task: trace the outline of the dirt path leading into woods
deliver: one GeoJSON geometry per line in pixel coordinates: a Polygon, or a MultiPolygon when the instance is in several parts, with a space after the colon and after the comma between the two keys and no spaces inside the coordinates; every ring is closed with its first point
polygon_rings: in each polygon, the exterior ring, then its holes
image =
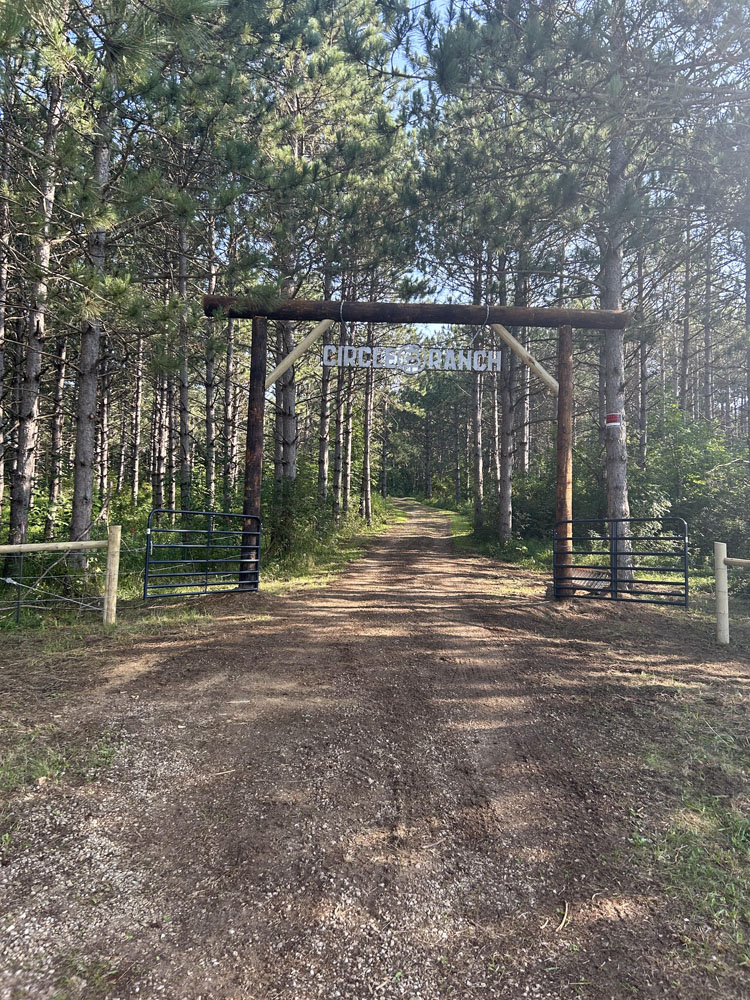
{"type": "Polygon", "coordinates": [[[642,766],[640,740],[659,739],[659,707],[677,670],[701,684],[742,684],[742,670],[689,632],[679,618],[644,610],[637,622],[616,608],[580,604],[564,612],[543,600],[543,578],[477,557],[453,555],[446,518],[407,503],[411,517],[374,544],[368,555],[327,588],[290,597],[249,597],[243,617],[229,599],[215,600],[216,622],[201,636],[143,639],[131,650],[66,660],[64,679],[12,689],[10,705],[23,703],[24,723],[56,726],[112,760],[88,781],[49,781],[15,794],[3,815],[13,838],[0,869],[0,998],[186,998],[190,1000],[311,1000],[315,998],[585,998],[750,996],[742,975],[701,973],[685,956],[683,916],[632,866],[631,836],[639,809],[653,816],[674,807],[658,776],[642,766]],[[631,680],[645,668],[658,681],[641,690],[631,680]]]}

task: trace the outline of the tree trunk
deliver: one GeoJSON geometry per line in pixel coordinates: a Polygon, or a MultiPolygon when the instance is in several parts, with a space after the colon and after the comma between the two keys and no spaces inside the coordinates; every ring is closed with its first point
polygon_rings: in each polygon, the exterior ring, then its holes
{"type": "MultiPolygon", "coordinates": [[[[374,371],[369,367],[366,371],[363,428],[363,461],[361,495],[362,499],[362,513],[367,524],[372,524],[371,469],[371,451],[373,408],[374,380],[374,371]]],[[[367,345],[372,350],[374,342],[373,329],[372,325],[368,323],[367,334],[367,345]]]]}
{"type": "Polygon", "coordinates": [[[125,481],[127,462],[127,451],[128,429],[127,413],[124,404],[121,410],[120,420],[119,439],[120,444],[119,453],[118,470],[116,482],[116,494],[119,495],[122,493],[125,481]]]}
{"type": "MultiPolygon", "coordinates": [[[[514,414],[514,424],[512,432],[512,465],[515,470],[515,458],[516,441],[518,439],[522,472],[527,473],[529,462],[529,413],[530,369],[523,363],[520,367],[520,379],[517,368],[511,383],[511,404],[514,414]],[[519,398],[518,381],[520,381],[520,401],[519,398]]],[[[522,251],[519,258],[519,268],[515,284],[514,305],[525,308],[528,304],[529,290],[529,262],[527,253],[522,251]]],[[[558,293],[561,306],[564,290],[565,246],[563,250],[558,293]]],[[[524,347],[528,347],[528,329],[517,330],[517,337],[524,347]]],[[[514,354],[512,361],[515,369],[516,362],[514,354]]]]}
{"type": "MultiPolygon", "coordinates": [[[[624,330],[603,333],[605,341],[606,397],[606,412],[622,414],[622,424],[609,425],[605,434],[608,512],[608,518],[626,518],[630,516],[628,492],[625,410],[625,377],[624,330]]],[[[608,229],[602,264],[602,307],[606,309],[622,309],[622,261],[624,237],[624,202],[626,195],[625,171],[627,160],[624,142],[619,136],[611,139],[608,184],[611,219],[608,229]]]]}
{"type": "Polygon", "coordinates": [[[515,369],[515,354],[504,344],[501,355],[501,403],[502,407],[501,426],[501,453],[499,491],[499,531],[498,538],[501,545],[508,543],[512,536],[512,483],[514,452],[514,416],[513,385],[515,369]]]}
{"type": "Polygon", "coordinates": [[[167,443],[166,456],[167,502],[169,509],[174,510],[176,505],[176,464],[175,460],[179,447],[179,435],[175,411],[176,407],[176,395],[173,377],[169,376],[167,380],[167,443]]]}
{"type": "Polygon", "coordinates": [[[158,394],[159,380],[157,375],[154,380],[153,391],[153,395],[151,407],[151,432],[149,441],[148,456],[148,461],[146,469],[146,476],[151,485],[152,491],[152,501],[153,499],[153,488],[156,465],[156,451],[158,427],[158,394]]]}
{"type": "Polygon", "coordinates": [[[573,448],[574,378],[573,369],[573,334],[571,326],[562,326],[558,331],[557,360],[557,376],[559,387],[557,402],[556,461],[556,498],[555,507],[556,541],[554,554],[556,565],[555,584],[560,598],[574,595],[570,589],[566,590],[565,583],[570,580],[571,572],[573,532],[571,522],[573,518],[573,470],[572,466],[573,448]]]}
{"type": "Polygon", "coordinates": [[[689,219],[686,230],[686,245],[684,289],[682,348],[680,359],[679,395],[679,406],[681,410],[686,411],[688,407],[688,384],[690,353],[690,320],[691,298],[691,224],[689,219]]]}
{"type": "MultiPolygon", "coordinates": [[[[277,379],[274,385],[274,496],[277,500],[282,478],[283,452],[283,404],[282,379],[277,379]]],[[[275,341],[276,365],[282,360],[284,351],[283,330],[280,323],[277,323],[275,329],[275,341]]]]}
{"type": "Polygon", "coordinates": [[[208,510],[214,510],[216,498],[215,469],[215,356],[212,339],[210,333],[206,347],[205,370],[205,431],[206,437],[205,450],[206,497],[208,510]]]}
{"type": "Polygon", "coordinates": [[[472,387],[471,391],[472,411],[472,454],[473,462],[472,466],[473,514],[473,529],[476,534],[482,530],[484,521],[484,496],[482,438],[482,372],[472,372],[472,387]]]}
{"type": "MultiPolygon", "coordinates": [[[[337,378],[335,400],[335,431],[333,481],[333,508],[334,518],[338,521],[340,517],[342,508],[343,438],[345,386],[344,368],[339,366],[337,370],[337,378]]],[[[347,344],[347,330],[345,322],[340,322],[339,347],[347,344]]]]}
{"type": "MultiPolygon", "coordinates": [[[[215,510],[216,486],[215,396],[216,381],[215,368],[216,353],[214,343],[215,329],[215,321],[207,317],[205,330],[206,336],[205,371],[205,465],[207,510],[215,510]]],[[[208,231],[209,264],[208,289],[209,294],[213,294],[216,288],[217,274],[217,265],[214,245],[215,239],[215,226],[213,215],[209,218],[208,231]]]]}
{"type": "Polygon", "coordinates": [[[425,442],[424,465],[425,487],[425,495],[428,500],[432,500],[432,438],[431,415],[428,407],[425,411],[425,442]]]}
{"type": "MultiPolygon", "coordinates": [[[[603,334],[600,341],[598,355],[598,395],[597,399],[598,409],[598,435],[600,444],[603,449],[605,445],[607,402],[606,388],[607,380],[606,351],[606,335],[603,334]]],[[[605,480],[606,478],[606,466],[605,468],[605,480]]]]}
{"type": "MultiPolygon", "coordinates": [[[[524,363],[520,368],[520,397],[517,401],[516,406],[518,413],[517,429],[518,433],[518,449],[520,457],[519,463],[521,471],[524,475],[528,473],[530,462],[530,393],[531,387],[529,367],[524,363]]],[[[528,329],[524,328],[521,340],[523,346],[529,350],[529,338],[528,329]]]]}
{"type": "Polygon", "coordinates": [[[239,415],[241,411],[241,403],[243,398],[243,392],[240,384],[234,384],[234,411],[235,417],[233,427],[233,433],[230,447],[233,458],[233,463],[230,467],[231,471],[231,486],[236,489],[239,479],[239,464],[240,454],[239,445],[240,423],[239,415]]]}
{"type": "Polygon", "coordinates": [[[51,219],[55,200],[57,181],[56,150],[62,123],[62,82],[56,77],[48,82],[48,99],[46,109],[46,127],[43,150],[44,165],[39,181],[41,229],[33,242],[35,277],[31,290],[28,320],[28,339],[23,382],[19,401],[16,461],[11,491],[10,528],[9,538],[11,543],[20,543],[30,506],[36,465],[39,425],[39,401],[42,361],[45,339],[45,320],[51,247],[51,219]]]}
{"type": "Polygon", "coordinates": [[[102,336],[100,342],[101,352],[103,356],[101,360],[101,391],[99,395],[99,405],[98,428],[99,440],[98,491],[100,507],[106,508],[108,501],[109,447],[110,423],[110,392],[107,351],[107,338],[102,336]]]}
{"type": "MultiPolygon", "coordinates": [[[[9,128],[6,124],[0,149],[0,507],[2,507],[5,489],[5,435],[4,402],[5,351],[9,256],[11,234],[10,227],[10,205],[8,195],[11,166],[11,158],[9,128]]],[[[11,96],[8,104],[3,109],[3,117],[7,124],[12,116],[11,96]]],[[[5,84],[10,88],[10,79],[5,84]]]]}
{"type": "MultiPolygon", "coordinates": [[[[491,464],[493,483],[496,497],[499,497],[500,486],[501,452],[501,445],[498,374],[495,370],[490,376],[491,392],[491,430],[492,434],[491,447],[491,464]]],[[[493,350],[496,345],[493,336],[493,350]]]]}
{"type": "Polygon", "coordinates": [[[638,392],[639,414],[638,426],[639,432],[638,464],[641,469],[645,469],[646,465],[648,434],[648,396],[647,345],[645,335],[645,308],[643,258],[643,251],[639,251],[637,262],[637,316],[640,329],[640,338],[638,348],[638,392]]]}
{"type": "Polygon", "coordinates": [[[23,381],[25,351],[28,332],[27,311],[19,305],[18,314],[15,323],[14,337],[6,352],[7,359],[6,366],[12,374],[11,400],[8,430],[6,434],[6,449],[10,454],[7,473],[12,484],[17,464],[17,453],[18,431],[23,381]]]}
{"type": "Polygon", "coordinates": [[[55,378],[52,402],[52,413],[50,435],[50,472],[47,515],[45,521],[44,540],[52,540],[55,532],[57,507],[60,498],[62,470],[62,440],[64,420],[63,402],[67,348],[66,336],[58,336],[56,340],[55,378]]]}
{"type": "Polygon", "coordinates": [[[382,421],[383,425],[382,438],[381,469],[381,494],[384,499],[388,497],[388,452],[389,436],[388,413],[388,397],[384,393],[383,400],[383,410],[382,421]]]}
{"type": "Polygon", "coordinates": [[[167,435],[167,401],[166,380],[163,374],[158,374],[154,391],[154,455],[152,473],[152,504],[154,508],[163,508],[165,498],[164,489],[167,435]]]}
{"type": "Polygon", "coordinates": [[[712,235],[710,224],[706,225],[706,259],[705,282],[704,311],[704,337],[702,393],[702,416],[710,422],[713,418],[712,379],[712,235]]]}
{"type": "Polygon", "coordinates": [[[464,429],[465,433],[464,450],[464,467],[465,473],[464,490],[464,494],[467,498],[471,495],[472,487],[473,470],[472,453],[472,432],[471,421],[467,419],[464,429]]]}
{"type": "MultiPolygon", "coordinates": [[[[350,508],[351,500],[352,468],[353,415],[353,400],[354,368],[348,368],[346,378],[345,412],[343,450],[342,491],[342,513],[347,514],[350,508]]],[[[353,341],[353,329],[350,333],[349,343],[353,341]]]]}
{"type": "MultiPolygon", "coordinates": [[[[318,444],[318,468],[317,491],[318,501],[322,512],[326,508],[328,489],[329,461],[330,449],[330,387],[331,367],[324,365],[321,374],[321,391],[319,415],[318,444]]],[[[323,339],[324,347],[331,343],[330,330],[326,330],[323,339]]]]}
{"type": "MultiPolygon", "coordinates": [[[[291,366],[279,380],[281,384],[281,478],[292,484],[296,480],[297,472],[298,428],[296,400],[295,366],[291,366]]],[[[283,358],[294,350],[294,328],[292,323],[285,322],[281,324],[282,330],[283,358]]]]}
{"type": "MultiPolygon", "coordinates": [[[[74,464],[74,501],[71,525],[71,539],[76,540],[89,538],[93,506],[93,487],[96,435],[96,407],[100,330],[100,323],[96,320],[86,324],[82,333],[78,364],[79,372],[76,414],[76,436],[74,464]]],[[[86,559],[82,557],[79,562],[84,564],[86,559]]]]}
{"type": "Polygon", "coordinates": [[[659,335],[659,361],[660,383],[659,420],[658,433],[663,436],[666,425],[666,412],[667,394],[665,336],[663,325],[659,335]]]}
{"type": "Polygon", "coordinates": [[[131,439],[132,443],[131,488],[131,497],[134,507],[138,503],[140,484],[141,415],[143,392],[143,336],[139,329],[137,337],[137,341],[135,365],[135,378],[133,403],[131,439]]]}
{"type": "MultiPolygon", "coordinates": [[[[242,511],[245,517],[260,516],[262,511],[262,477],[264,442],[265,404],[265,385],[267,370],[268,348],[267,322],[264,317],[256,317],[252,320],[250,375],[247,404],[246,440],[242,511]]],[[[247,519],[244,524],[246,529],[251,528],[253,524],[247,519]]]]}
{"type": "Polygon", "coordinates": [[[457,508],[460,505],[462,498],[461,463],[462,441],[459,407],[456,402],[453,407],[455,435],[455,465],[454,469],[455,477],[455,500],[457,508]]]}
{"type": "MultiPolygon", "coordinates": [[[[96,438],[97,398],[102,321],[100,316],[95,316],[84,323],[79,354],[78,394],[76,412],[76,436],[74,466],[73,500],[71,520],[71,540],[89,539],[93,512],[94,476],[94,461],[96,438]]],[[[110,150],[109,103],[104,101],[97,116],[97,134],[95,138],[93,176],[97,205],[102,208],[110,174],[110,150]]],[[[105,270],[107,233],[105,227],[95,227],[88,237],[88,252],[96,280],[102,281],[105,270]]],[[[75,556],[74,562],[82,569],[88,564],[85,554],[75,556]]]]}
{"type": "MultiPolygon", "coordinates": [[[[745,300],[744,307],[745,344],[746,356],[745,360],[746,376],[746,394],[747,406],[750,407],[750,221],[747,221],[744,233],[744,265],[745,273],[744,290],[745,300]]],[[[750,461],[750,412],[748,412],[747,435],[748,458],[750,461]]],[[[750,179],[748,184],[747,201],[748,215],[750,218],[750,179]]]]}
{"type": "MultiPolygon", "coordinates": [[[[291,366],[276,382],[276,404],[274,438],[274,507],[275,511],[274,542],[281,552],[289,551],[294,538],[294,490],[297,472],[298,431],[296,401],[295,367],[291,366]]],[[[277,359],[281,360],[294,349],[293,324],[287,321],[277,323],[277,359]]]]}
{"type": "Polygon", "coordinates": [[[231,510],[231,497],[236,483],[237,467],[237,412],[235,392],[235,370],[236,366],[234,336],[236,322],[232,319],[228,319],[226,330],[226,363],[224,385],[224,444],[223,485],[224,507],[227,511],[231,510]]]}
{"type": "Polygon", "coordinates": [[[639,446],[638,463],[640,468],[645,470],[647,461],[648,439],[648,372],[647,367],[648,351],[645,339],[641,339],[639,346],[639,361],[640,401],[639,430],[639,446]]]}
{"type": "Polygon", "coordinates": [[[191,510],[192,470],[192,452],[190,435],[189,384],[189,342],[187,292],[187,235],[185,223],[181,221],[178,232],[178,293],[182,303],[179,319],[179,462],[180,484],[180,503],[183,510],[191,510]]]}

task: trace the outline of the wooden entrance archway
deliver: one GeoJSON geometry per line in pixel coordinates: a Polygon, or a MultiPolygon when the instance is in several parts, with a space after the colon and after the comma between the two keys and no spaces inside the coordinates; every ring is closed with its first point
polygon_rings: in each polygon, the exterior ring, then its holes
{"type": "MultiPolygon", "coordinates": [[[[202,301],[206,315],[252,320],[251,358],[243,513],[247,517],[260,515],[265,389],[315,342],[334,321],[409,324],[410,323],[474,326],[490,326],[553,391],[557,390],[557,455],[556,522],[572,521],[573,361],[573,328],[598,330],[604,332],[625,329],[631,317],[624,311],[504,306],[489,306],[447,303],[370,302],[288,299],[264,308],[240,297],[206,295],[202,301]],[[319,325],[281,363],[267,380],[267,319],[294,321],[317,321],[319,325]],[[552,378],[505,329],[505,324],[512,326],[532,326],[558,329],[556,380],[552,378]]],[[[556,558],[558,567],[564,568],[571,560],[571,540],[568,533],[558,536],[556,558]]]]}

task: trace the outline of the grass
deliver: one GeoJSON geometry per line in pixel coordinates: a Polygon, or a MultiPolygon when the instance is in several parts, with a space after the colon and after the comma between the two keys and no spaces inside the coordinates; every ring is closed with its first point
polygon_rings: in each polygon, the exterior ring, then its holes
{"type": "MultiPolygon", "coordinates": [[[[750,868],[747,861],[750,848],[750,821],[746,815],[728,807],[716,797],[702,797],[697,800],[688,801],[673,815],[671,824],[654,843],[654,859],[668,893],[680,899],[691,913],[712,924],[717,931],[722,953],[744,967],[750,968],[750,868]]],[[[713,942],[686,934],[683,942],[691,946],[704,947],[711,956],[713,942]]],[[[709,957],[709,962],[713,964],[717,959],[709,957]]]]}
{"type": "MultiPolygon", "coordinates": [[[[671,788],[674,805],[660,818],[640,815],[632,837],[635,863],[662,887],[663,893],[677,904],[684,917],[678,935],[691,958],[702,963],[709,971],[719,973],[729,967],[750,968],[750,804],[745,785],[750,768],[750,745],[742,696],[732,699],[721,686],[721,703],[701,685],[675,685],[677,696],[659,710],[669,713],[675,740],[671,745],[652,745],[645,747],[642,759],[646,769],[671,788]]],[[[650,675],[642,674],[639,683],[651,684],[650,675]]]]}
{"type": "Polygon", "coordinates": [[[64,777],[86,780],[93,780],[99,770],[108,767],[117,752],[119,742],[111,732],[104,732],[93,739],[73,740],[70,735],[52,725],[43,725],[21,732],[15,727],[5,727],[5,733],[0,733],[0,737],[7,748],[0,756],[0,795],[7,795],[25,786],[58,780],[64,777]]]}
{"type": "Polygon", "coordinates": [[[12,804],[12,794],[27,788],[64,780],[78,782],[93,782],[99,773],[111,764],[119,748],[119,738],[108,729],[93,737],[65,732],[54,725],[36,725],[25,730],[17,726],[6,725],[0,728],[0,865],[7,863],[22,846],[16,840],[16,824],[12,804]]]}
{"type": "Polygon", "coordinates": [[[113,987],[120,976],[119,966],[110,958],[96,959],[88,959],[76,954],[69,954],[64,959],[62,969],[55,984],[55,992],[52,996],[52,1000],[77,1000],[82,997],[92,1000],[101,1000],[110,995],[113,987]]]}
{"type": "Polygon", "coordinates": [[[503,546],[493,538],[489,530],[477,535],[473,529],[473,517],[465,512],[441,507],[436,503],[420,500],[425,505],[449,518],[455,551],[468,554],[479,554],[530,569],[552,571],[552,543],[541,539],[530,538],[522,540],[513,538],[503,546]]]}
{"type": "Polygon", "coordinates": [[[262,590],[267,593],[283,593],[293,589],[317,587],[336,578],[349,564],[363,556],[370,541],[385,532],[390,525],[408,520],[408,513],[392,504],[388,504],[384,516],[374,519],[372,525],[367,526],[358,518],[345,521],[333,537],[323,536],[309,539],[303,550],[268,565],[263,571],[262,590]]]}
{"type": "Polygon", "coordinates": [[[720,972],[730,964],[750,969],[750,820],[746,814],[729,807],[718,797],[706,795],[685,800],[679,809],[672,812],[667,828],[652,834],[640,832],[633,837],[652,876],[658,879],[666,895],[677,901],[688,915],[680,935],[683,945],[713,972],[720,972]]]}

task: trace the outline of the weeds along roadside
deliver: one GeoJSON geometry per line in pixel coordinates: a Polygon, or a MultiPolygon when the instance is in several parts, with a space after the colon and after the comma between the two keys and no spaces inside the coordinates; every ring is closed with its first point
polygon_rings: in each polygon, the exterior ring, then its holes
{"type": "MultiPolygon", "coordinates": [[[[748,695],[740,684],[730,682],[706,684],[681,682],[677,677],[671,683],[671,696],[658,700],[653,739],[640,745],[640,763],[646,778],[668,794],[668,807],[660,812],[649,809],[646,802],[634,804],[631,838],[632,862],[679,909],[682,924],[675,928],[676,937],[691,960],[718,975],[733,968],[750,968],[750,736],[747,729],[748,695]]],[[[631,683],[639,694],[666,681],[645,672],[631,677],[631,683]]]]}
{"type": "MultiPolygon", "coordinates": [[[[350,511],[336,523],[331,516],[320,517],[308,507],[307,515],[295,520],[292,543],[281,551],[275,546],[271,530],[265,533],[261,558],[263,591],[274,593],[287,587],[304,588],[322,584],[345,568],[348,563],[360,557],[369,541],[407,516],[396,505],[374,494],[372,523],[368,525],[358,513],[350,511]]],[[[46,594],[57,592],[62,599],[46,610],[22,606],[18,624],[15,613],[16,587],[0,583],[0,631],[24,634],[24,630],[66,628],[73,627],[87,635],[102,631],[96,608],[70,607],[64,572],[58,568],[59,561],[54,554],[48,560],[37,556],[25,560],[24,575],[38,573],[39,585],[46,594]]],[[[162,599],[145,604],[142,600],[145,551],[145,517],[128,522],[124,518],[118,593],[118,629],[142,617],[149,621],[194,618],[190,598],[162,599]]],[[[105,559],[96,554],[90,559],[86,579],[75,581],[81,595],[98,595],[102,591],[105,559]]],[[[102,526],[98,532],[92,532],[92,537],[106,537],[106,528],[102,526]]]]}

